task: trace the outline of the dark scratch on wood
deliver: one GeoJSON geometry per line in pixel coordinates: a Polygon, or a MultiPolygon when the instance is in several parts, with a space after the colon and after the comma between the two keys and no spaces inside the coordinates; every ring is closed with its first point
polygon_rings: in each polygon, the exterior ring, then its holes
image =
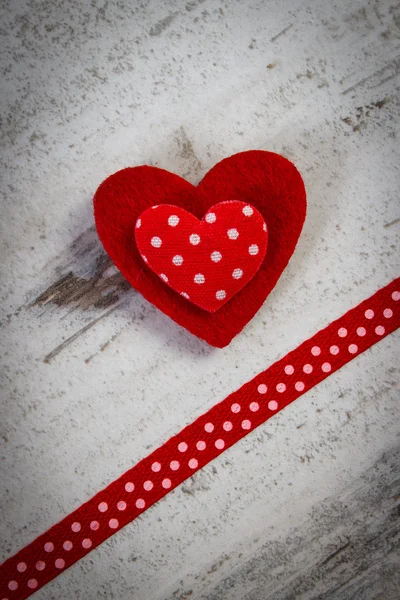
{"type": "Polygon", "coordinates": [[[183,171],[182,177],[189,178],[193,180],[197,179],[199,174],[203,168],[202,163],[196,153],[192,142],[183,126],[181,126],[177,132],[175,139],[177,147],[177,155],[187,163],[187,167],[183,171]]]}
{"type": "Polygon", "coordinates": [[[400,74],[400,70],[399,68],[396,72],[391,75],[390,75],[381,81],[377,84],[371,87],[373,88],[370,89],[373,89],[382,85],[387,82],[396,77],[400,74]]]}
{"type": "Polygon", "coordinates": [[[391,79],[400,73],[400,58],[392,61],[380,69],[369,75],[353,85],[342,92],[343,95],[345,95],[362,85],[367,81],[375,76],[378,76],[382,74],[388,69],[393,67],[395,70],[394,74],[392,74],[374,86],[372,87],[374,88],[379,86],[391,79]]]}
{"type": "Polygon", "coordinates": [[[88,357],[84,360],[85,364],[89,364],[89,363],[97,354],[97,352],[93,354],[88,357]]]}
{"type": "Polygon", "coordinates": [[[321,564],[321,566],[326,564],[338,555],[343,551],[350,545],[350,541],[347,542],[347,543],[339,548],[328,556],[321,564]]]}
{"type": "Polygon", "coordinates": [[[54,281],[29,304],[28,308],[35,306],[54,306],[63,307],[70,306],[72,310],[102,309],[115,305],[119,300],[122,294],[132,289],[130,285],[118,271],[103,249],[99,240],[94,225],[81,235],[58,257],[49,264],[53,271],[52,277],[54,281]]]}
{"type": "Polygon", "coordinates": [[[105,279],[102,279],[102,274],[96,273],[92,278],[88,279],[74,275],[73,271],[70,271],[48,287],[46,290],[35,299],[31,306],[40,305],[45,305],[51,302],[59,306],[66,306],[70,304],[75,304],[84,310],[90,308],[106,308],[114,304],[119,298],[117,290],[122,291],[129,289],[130,285],[123,277],[120,272],[105,279]]]}
{"type": "Polygon", "coordinates": [[[105,313],[95,319],[82,328],[77,332],[68,338],[48,354],[44,358],[43,362],[47,364],[56,356],[67,347],[80,336],[84,333],[90,329],[100,321],[116,310],[120,304],[118,304],[110,309],[105,313]]]}
{"type": "Polygon", "coordinates": [[[400,218],[397,218],[392,221],[384,225],[384,228],[387,228],[393,225],[400,223],[400,218]]]}
{"type": "Polygon", "coordinates": [[[121,331],[112,336],[109,340],[102,345],[99,350],[88,357],[83,361],[87,364],[95,357],[101,352],[103,352],[109,347],[111,343],[117,339],[121,333],[121,331]]]}
{"type": "Polygon", "coordinates": [[[367,126],[368,119],[370,118],[376,109],[381,109],[392,101],[390,97],[385,97],[383,99],[364,106],[360,106],[356,107],[354,116],[341,117],[341,121],[347,125],[352,128],[353,132],[359,131],[367,126]]]}
{"type": "Polygon", "coordinates": [[[170,25],[179,13],[179,11],[174,11],[176,12],[172,13],[156,23],[153,27],[150,28],[149,33],[150,36],[158,36],[162,34],[165,29],[170,25]]]}
{"type": "Polygon", "coordinates": [[[346,118],[341,118],[341,120],[350,126],[352,126],[352,122],[350,117],[344,117],[346,118]]]}
{"type": "Polygon", "coordinates": [[[275,41],[280,37],[286,33],[293,25],[293,23],[292,23],[270,39],[270,42],[274,42],[275,41]]]}

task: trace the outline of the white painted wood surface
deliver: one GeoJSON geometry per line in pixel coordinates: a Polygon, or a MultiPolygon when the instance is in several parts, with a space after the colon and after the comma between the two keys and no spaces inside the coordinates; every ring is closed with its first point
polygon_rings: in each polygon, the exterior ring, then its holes
{"type": "MultiPolygon", "coordinates": [[[[1,243],[2,394],[1,413],[1,559],[5,559],[102,488],[180,428],[309,336],[399,274],[399,41],[400,7],[391,1],[300,0],[95,2],[73,0],[48,3],[11,0],[2,4],[1,33],[2,184],[1,243]],[[126,166],[148,163],[172,170],[196,183],[220,158],[251,147],[280,152],[296,163],[305,178],[309,205],[307,221],[295,255],[270,297],[248,327],[225,350],[214,350],[181,329],[127,286],[107,260],[94,232],[91,199],[96,187],[107,175],[126,166]]],[[[399,498],[399,337],[396,333],[328,379],[210,465],[36,595],[37,599],[106,598],[153,600],[395,599],[399,597],[396,508],[399,498]]]]}

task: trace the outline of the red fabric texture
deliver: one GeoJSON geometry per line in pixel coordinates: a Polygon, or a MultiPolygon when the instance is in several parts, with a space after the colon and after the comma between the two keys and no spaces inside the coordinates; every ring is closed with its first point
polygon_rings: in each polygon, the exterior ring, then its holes
{"type": "Polygon", "coordinates": [[[392,332],[400,326],[400,278],[398,278],[276,362],[194,421],[102,491],[0,566],[0,599],[23,600],[54,578],[139,515],[194,473],[307,391],[392,332]]]}
{"type": "Polygon", "coordinates": [[[124,169],[107,178],[99,187],[94,197],[94,211],[97,230],[105,249],[117,267],[132,286],[142,293],[144,297],[193,334],[217,347],[224,347],[239,333],[259,309],[273,288],[293,253],[304,222],[306,211],[306,194],[301,176],[293,164],[281,155],[265,151],[254,150],[236,154],[221,161],[208,172],[197,187],[173,173],[154,167],[142,166],[124,169]],[[142,212],[155,205],[170,204],[185,209],[199,219],[203,218],[212,206],[229,200],[236,200],[255,207],[260,213],[268,228],[268,249],[265,259],[251,281],[214,313],[208,312],[188,301],[169,287],[143,262],[135,242],[135,225],[142,212]]]}
{"type": "Polygon", "coordinates": [[[267,227],[260,213],[248,204],[236,201],[228,201],[212,206],[201,221],[181,207],[164,204],[152,207],[142,213],[136,223],[135,235],[138,248],[143,260],[161,279],[164,283],[180,294],[188,301],[209,312],[217,311],[249,282],[258,270],[265,256],[268,236],[267,227]]]}

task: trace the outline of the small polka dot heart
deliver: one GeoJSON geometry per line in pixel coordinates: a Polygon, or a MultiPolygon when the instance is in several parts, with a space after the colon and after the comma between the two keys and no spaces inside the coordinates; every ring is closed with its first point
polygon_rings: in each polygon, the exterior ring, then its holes
{"type": "Polygon", "coordinates": [[[209,209],[201,221],[181,207],[168,204],[156,205],[144,211],[136,221],[135,234],[137,246],[143,260],[160,278],[166,284],[190,302],[209,312],[215,312],[227,302],[251,280],[259,269],[267,251],[268,237],[267,225],[258,210],[247,203],[235,200],[217,203],[209,209]]]}

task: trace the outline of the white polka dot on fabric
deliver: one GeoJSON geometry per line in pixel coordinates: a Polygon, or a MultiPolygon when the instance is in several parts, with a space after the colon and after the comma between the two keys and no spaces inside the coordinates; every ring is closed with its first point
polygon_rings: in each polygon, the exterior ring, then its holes
{"type": "Polygon", "coordinates": [[[196,274],[194,278],[194,282],[197,284],[203,284],[205,282],[205,278],[203,274],[199,273],[197,274],[196,274]]]}
{"type": "Polygon", "coordinates": [[[190,243],[193,245],[197,245],[201,242],[200,237],[198,234],[191,234],[189,238],[190,243]]]}
{"type": "Polygon", "coordinates": [[[164,489],[169,489],[171,487],[172,483],[170,479],[169,478],[165,478],[164,480],[163,478],[162,484],[161,484],[164,489]]]}
{"type": "Polygon", "coordinates": [[[224,290],[218,290],[216,293],[216,298],[217,300],[221,300],[225,299],[226,295],[226,291],[224,290]]]}
{"type": "Polygon", "coordinates": [[[400,299],[400,291],[394,291],[391,296],[394,301],[399,301],[400,299]]]}
{"type": "Polygon", "coordinates": [[[172,227],[173,227],[177,226],[180,220],[178,216],[176,215],[171,215],[168,219],[168,224],[172,227]]]}
{"type": "Polygon", "coordinates": [[[207,214],[205,218],[206,222],[210,224],[215,222],[216,221],[216,217],[215,213],[211,213],[207,213],[207,214]]]}
{"type": "Polygon", "coordinates": [[[223,429],[228,432],[232,430],[233,426],[232,422],[228,421],[225,421],[223,424],[223,429]]]}
{"type": "Polygon", "coordinates": [[[95,520],[90,523],[90,529],[94,531],[98,530],[100,526],[98,521],[95,521],[95,520]]]}
{"type": "Polygon", "coordinates": [[[181,294],[179,294],[185,298],[185,299],[189,299],[190,298],[188,294],[185,292],[181,292],[181,294]]]}
{"type": "Polygon", "coordinates": [[[36,563],[35,568],[39,571],[41,571],[45,569],[46,565],[47,564],[43,561],[40,560],[36,563]]]}
{"type": "Polygon", "coordinates": [[[168,282],[168,278],[165,274],[161,273],[160,276],[160,277],[163,281],[168,282]]]}
{"type": "Polygon", "coordinates": [[[262,394],[266,394],[267,392],[267,385],[263,384],[259,384],[257,388],[258,393],[262,394]]]}
{"type": "Polygon", "coordinates": [[[243,270],[239,268],[236,268],[232,273],[232,277],[235,279],[240,279],[243,275],[243,270]]]}
{"type": "Polygon", "coordinates": [[[375,333],[378,335],[383,335],[385,332],[385,328],[382,326],[380,325],[375,328],[375,333]]]}
{"type": "Polygon", "coordinates": [[[358,336],[362,337],[366,335],[366,329],[363,327],[358,327],[356,331],[356,332],[358,336]]]}
{"type": "Polygon", "coordinates": [[[132,482],[127,482],[125,485],[125,490],[129,493],[133,492],[135,488],[134,483],[132,482]]]}
{"type": "Polygon", "coordinates": [[[215,447],[220,450],[222,450],[224,448],[225,444],[224,440],[220,439],[217,439],[215,442],[215,447]]]}
{"type": "Polygon", "coordinates": [[[280,393],[282,393],[286,391],[286,385],[283,383],[279,383],[278,385],[277,383],[276,390],[280,393]]]}
{"type": "Polygon", "coordinates": [[[135,504],[138,509],[142,509],[144,508],[146,504],[144,500],[142,498],[138,498],[140,499],[137,499],[135,504]]]}
{"type": "MultiPolygon", "coordinates": [[[[44,545],[44,550],[47,552],[52,552],[54,549],[54,544],[51,542],[46,542],[44,545]]],[[[79,531],[79,530],[80,529],[76,530],[79,531]]],[[[72,526],[71,527],[72,529],[72,526]]],[[[73,530],[74,532],[74,529],[73,530]]]]}
{"type": "Polygon", "coordinates": [[[304,383],[301,381],[297,381],[295,384],[295,389],[298,391],[303,391],[305,387],[304,383]]]}
{"type": "Polygon", "coordinates": [[[249,406],[250,411],[255,412],[257,412],[259,409],[259,404],[256,402],[251,402],[249,406]]]}
{"type": "Polygon", "coordinates": [[[323,372],[327,373],[331,371],[331,367],[330,363],[326,362],[322,364],[321,368],[323,372]]]}
{"type": "Polygon", "coordinates": [[[143,487],[146,491],[149,491],[153,489],[154,485],[152,481],[148,480],[144,482],[143,487]]]}
{"type": "Polygon", "coordinates": [[[348,350],[351,354],[355,354],[358,350],[358,346],[355,344],[350,344],[348,348],[348,350]]]}
{"type": "Polygon", "coordinates": [[[257,244],[253,244],[249,247],[248,251],[251,256],[254,256],[258,254],[259,250],[259,248],[257,244]]]}
{"type": "Polygon", "coordinates": [[[66,551],[70,551],[72,549],[73,545],[71,541],[68,540],[63,543],[63,549],[66,551]]]}
{"type": "Polygon", "coordinates": [[[55,560],[55,567],[58,569],[63,569],[65,567],[65,563],[64,559],[59,558],[55,560]]]}
{"type": "Polygon", "coordinates": [[[332,355],[337,355],[339,352],[340,351],[338,346],[336,345],[332,345],[329,350],[332,355]]]}
{"type": "Polygon", "coordinates": [[[339,327],[338,333],[339,337],[341,337],[342,338],[347,336],[347,332],[348,333],[346,328],[341,327],[340,329],[339,327]]]}
{"type": "Polygon", "coordinates": [[[239,234],[238,230],[236,228],[232,228],[227,231],[228,238],[232,240],[236,240],[238,238],[239,234]]]}
{"type": "Polygon", "coordinates": [[[172,259],[173,264],[177,266],[179,266],[183,264],[183,257],[180,255],[175,255],[172,259]]]}
{"type": "Polygon", "coordinates": [[[278,402],[274,400],[272,400],[268,402],[268,406],[269,410],[274,411],[276,411],[278,407],[278,402]]]}
{"type": "Polygon", "coordinates": [[[370,309],[366,310],[364,314],[367,319],[372,319],[374,316],[374,311],[370,309]]]}
{"type": "Polygon", "coordinates": [[[203,441],[201,440],[196,443],[196,447],[199,451],[203,451],[206,447],[206,443],[203,441]]]}
{"type": "Polygon", "coordinates": [[[247,430],[249,430],[251,427],[251,421],[247,419],[246,419],[242,421],[241,425],[242,429],[247,430]]]}
{"type": "Polygon", "coordinates": [[[108,504],[105,502],[101,502],[98,506],[98,510],[103,513],[104,511],[105,513],[108,509],[108,504]]]}
{"type": "Polygon", "coordinates": [[[192,469],[193,469],[197,468],[198,464],[198,461],[195,459],[193,458],[188,461],[188,466],[192,469]]]}
{"type": "Polygon", "coordinates": [[[86,538],[82,540],[82,547],[86,549],[89,549],[92,545],[92,541],[88,538],[86,538]]]}
{"type": "Polygon", "coordinates": [[[151,466],[151,470],[154,472],[159,472],[161,469],[161,464],[158,462],[154,462],[151,466]]]}
{"type": "Polygon", "coordinates": [[[242,210],[243,214],[247,217],[252,216],[254,211],[253,212],[253,208],[251,206],[247,205],[242,210]]]}
{"type": "Polygon", "coordinates": [[[383,311],[383,313],[384,317],[387,318],[391,318],[393,315],[393,311],[391,309],[387,308],[383,311]]]}
{"type": "Polygon", "coordinates": [[[71,526],[72,531],[76,533],[80,531],[81,529],[81,524],[78,522],[74,522],[71,526]]]}
{"type": "Polygon", "coordinates": [[[284,369],[285,373],[288,375],[292,375],[294,372],[294,367],[291,365],[286,365],[284,369]]]}
{"type": "Polygon", "coordinates": [[[182,453],[187,451],[188,447],[187,443],[183,442],[180,442],[178,446],[178,451],[182,453]]]}
{"type": "Polygon", "coordinates": [[[240,404],[236,403],[235,403],[231,405],[231,411],[234,413],[239,413],[241,409],[241,408],[240,404]]]}
{"type": "MultiPolygon", "coordinates": [[[[27,585],[30,589],[36,589],[38,585],[38,583],[36,579],[32,578],[28,580],[27,585]]],[[[8,599],[3,599],[6,600],[8,599]]]]}
{"type": "Polygon", "coordinates": [[[18,582],[14,580],[11,580],[8,584],[8,586],[9,590],[14,591],[17,589],[18,589],[18,582]]]}
{"type": "Polygon", "coordinates": [[[126,509],[127,505],[125,501],[118,501],[117,505],[117,509],[120,511],[124,511],[126,509]]]}
{"type": "Polygon", "coordinates": [[[21,562],[17,564],[17,569],[20,573],[24,572],[27,568],[27,566],[25,562],[21,562]]]}
{"type": "MultiPolygon", "coordinates": [[[[108,524],[111,529],[117,529],[119,525],[119,521],[117,519],[113,518],[111,519],[110,519],[108,524]]],[[[137,500],[136,504],[137,506],[137,502],[138,502],[137,500]]]]}
{"type": "Polygon", "coordinates": [[[151,238],[151,245],[156,248],[160,248],[162,244],[162,241],[160,237],[156,236],[155,236],[151,238]]]}
{"type": "Polygon", "coordinates": [[[321,353],[321,348],[318,346],[313,346],[311,350],[311,354],[314,356],[319,356],[321,353]]]}
{"type": "Polygon", "coordinates": [[[214,429],[214,427],[213,423],[209,422],[204,425],[204,429],[207,433],[211,433],[214,429]]]}
{"type": "Polygon", "coordinates": [[[170,469],[174,471],[178,470],[180,466],[180,463],[178,461],[174,460],[170,462],[170,469]]]}
{"type": "Polygon", "coordinates": [[[211,253],[211,260],[216,263],[218,262],[222,259],[222,255],[219,251],[215,251],[211,253]]]}
{"type": "Polygon", "coordinates": [[[136,228],[140,228],[141,226],[141,219],[139,219],[141,218],[137,219],[136,224],[136,228]]]}
{"type": "Polygon", "coordinates": [[[313,370],[313,368],[311,364],[305,364],[303,367],[303,372],[307,374],[310,374],[313,370]]]}

